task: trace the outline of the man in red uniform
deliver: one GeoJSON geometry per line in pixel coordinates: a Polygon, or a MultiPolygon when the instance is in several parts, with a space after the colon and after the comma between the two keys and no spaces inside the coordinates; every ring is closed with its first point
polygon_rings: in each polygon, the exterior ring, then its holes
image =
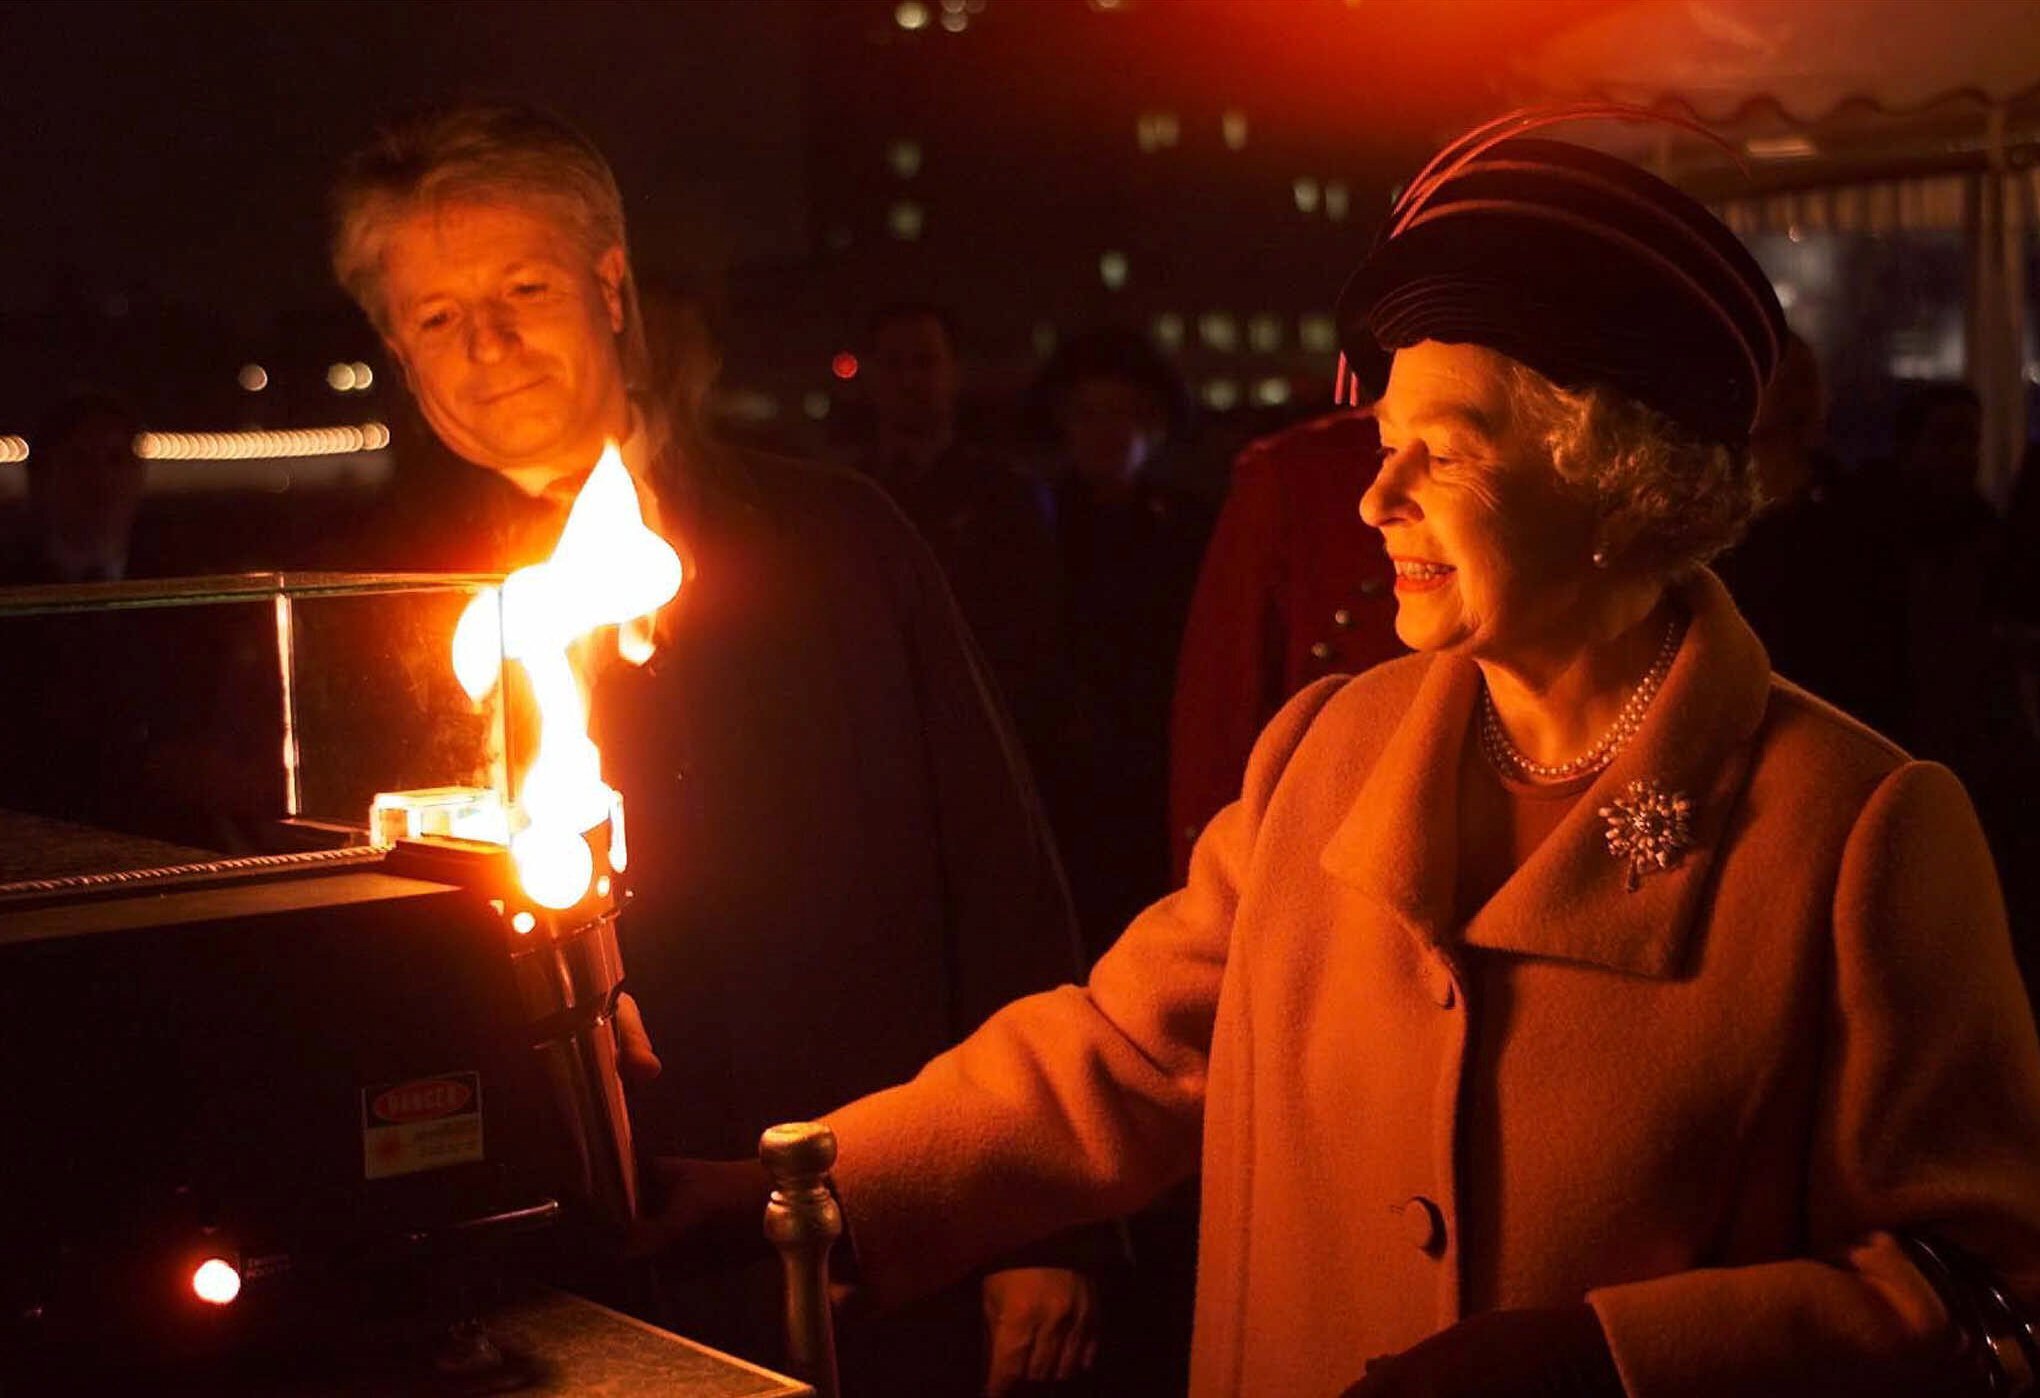
{"type": "Polygon", "coordinates": [[[1335,673],[1356,673],[1404,652],[1394,633],[1394,573],[1377,535],[1360,521],[1355,506],[1378,468],[1379,437],[1369,412],[1353,409],[1315,418],[1247,445],[1235,462],[1231,487],[1205,557],[1180,651],[1172,714],[1170,789],[1171,848],[1175,877],[1183,879],[1194,839],[1211,816],[1238,795],[1252,741],[1285,701],[1310,681],[1335,673]]]}

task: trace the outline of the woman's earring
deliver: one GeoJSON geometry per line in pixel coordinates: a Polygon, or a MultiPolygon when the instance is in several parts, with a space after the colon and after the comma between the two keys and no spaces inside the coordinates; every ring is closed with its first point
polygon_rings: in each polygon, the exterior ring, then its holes
{"type": "Polygon", "coordinates": [[[1591,555],[1591,563],[1597,569],[1607,569],[1609,562],[1609,555],[1605,546],[1596,545],[1591,555]]]}

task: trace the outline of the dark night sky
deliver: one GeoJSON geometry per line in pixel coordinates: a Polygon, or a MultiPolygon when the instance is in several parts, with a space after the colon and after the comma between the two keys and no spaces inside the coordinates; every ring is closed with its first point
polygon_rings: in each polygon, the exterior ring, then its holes
{"type": "Polygon", "coordinates": [[[133,283],[216,308],[252,328],[277,308],[326,298],[321,198],[324,179],[377,115],[424,98],[468,91],[537,100],[570,115],[610,154],[625,192],[639,260],[650,266],[712,271],[730,261],[797,254],[804,236],[799,0],[584,0],[232,3],[10,3],[0,4],[0,199],[0,311],[36,305],[68,270],[96,290],[133,283]]]}

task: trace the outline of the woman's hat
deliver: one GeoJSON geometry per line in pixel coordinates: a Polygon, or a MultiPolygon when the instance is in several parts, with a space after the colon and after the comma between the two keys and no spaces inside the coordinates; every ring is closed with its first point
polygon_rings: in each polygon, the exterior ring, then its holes
{"type": "Polygon", "coordinates": [[[1338,300],[1337,315],[1343,353],[1337,398],[1358,403],[1380,394],[1394,350],[1428,340],[1481,345],[1518,361],[1566,389],[1605,385],[1658,411],[1696,438],[1738,446],[1745,443],[1786,334],[1783,312],[1765,274],[1733,234],[1692,198],[1628,162],[1579,145],[1519,134],[1536,127],[1583,116],[1657,117],[1636,110],[1600,108],[1521,114],[1481,127],[1446,148],[1410,186],[1338,300]]]}

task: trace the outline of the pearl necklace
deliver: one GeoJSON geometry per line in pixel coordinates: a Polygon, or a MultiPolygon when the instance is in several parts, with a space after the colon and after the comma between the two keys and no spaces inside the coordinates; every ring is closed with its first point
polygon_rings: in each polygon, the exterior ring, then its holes
{"type": "Polygon", "coordinates": [[[1560,782],[1602,771],[1642,726],[1644,715],[1669,672],[1678,650],[1682,632],[1677,618],[1672,619],[1655,660],[1626,699],[1612,726],[1584,753],[1563,763],[1545,764],[1530,759],[1517,748],[1504,731],[1490,691],[1483,684],[1480,738],[1485,757],[1500,774],[1543,783],[1560,782]]]}

